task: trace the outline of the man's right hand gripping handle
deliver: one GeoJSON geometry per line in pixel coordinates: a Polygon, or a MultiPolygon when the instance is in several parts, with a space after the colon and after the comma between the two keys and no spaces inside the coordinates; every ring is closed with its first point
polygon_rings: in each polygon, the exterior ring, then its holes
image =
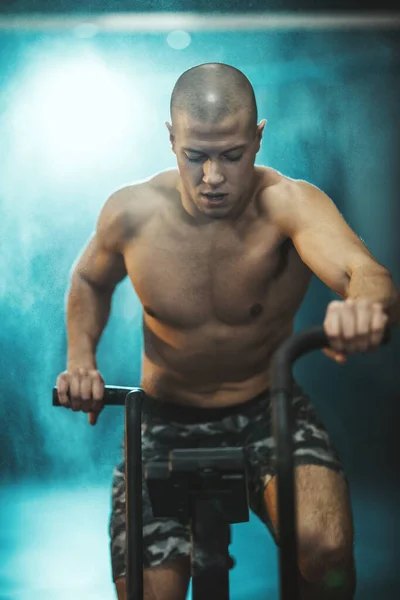
{"type": "Polygon", "coordinates": [[[89,414],[89,422],[91,426],[96,424],[100,413],[104,407],[103,401],[104,395],[104,381],[99,371],[95,369],[91,369],[75,367],[70,367],[58,376],[56,384],[59,400],[61,405],[76,412],[81,411],[89,414]]]}

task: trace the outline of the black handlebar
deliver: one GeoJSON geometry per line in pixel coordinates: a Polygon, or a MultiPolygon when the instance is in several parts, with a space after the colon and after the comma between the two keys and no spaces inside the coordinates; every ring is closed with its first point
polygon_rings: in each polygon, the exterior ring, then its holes
{"type": "MultiPolygon", "coordinates": [[[[284,342],[279,348],[274,356],[273,368],[274,380],[273,388],[276,392],[282,389],[287,390],[289,383],[292,379],[291,367],[294,362],[303,355],[317,349],[325,348],[329,348],[329,340],[323,327],[315,326],[293,335],[284,342]]],[[[381,345],[387,344],[390,340],[390,328],[386,327],[381,345]]]]}
{"type": "MultiPolygon", "coordinates": [[[[121,406],[125,405],[126,395],[133,390],[139,388],[129,387],[124,387],[108,385],[104,388],[103,405],[121,406]]],[[[54,386],[52,396],[52,403],[54,407],[62,406],[59,401],[57,387],[54,386]]]]}

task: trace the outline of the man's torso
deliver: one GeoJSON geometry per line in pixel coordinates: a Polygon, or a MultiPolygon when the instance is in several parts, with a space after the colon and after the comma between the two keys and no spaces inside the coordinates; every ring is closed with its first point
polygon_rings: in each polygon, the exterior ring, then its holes
{"type": "Polygon", "coordinates": [[[292,332],[294,318],[309,285],[311,272],[301,260],[292,242],[279,229],[268,209],[268,186],[277,185],[283,177],[274,171],[257,167],[261,185],[242,216],[235,222],[222,220],[199,226],[184,211],[176,188],[177,172],[166,172],[141,185],[142,199],[128,204],[126,219],[131,220],[135,233],[126,240],[123,251],[127,272],[143,307],[144,349],[141,386],[149,394],[167,401],[206,407],[226,406],[244,402],[269,387],[271,357],[279,345],[292,332]]]}

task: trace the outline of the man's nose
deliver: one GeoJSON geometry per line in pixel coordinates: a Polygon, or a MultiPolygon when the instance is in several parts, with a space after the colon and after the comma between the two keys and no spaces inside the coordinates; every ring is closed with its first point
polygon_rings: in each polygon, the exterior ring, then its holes
{"type": "Polygon", "coordinates": [[[203,166],[203,182],[211,186],[217,186],[224,182],[224,176],[219,163],[220,162],[207,160],[203,166]]]}

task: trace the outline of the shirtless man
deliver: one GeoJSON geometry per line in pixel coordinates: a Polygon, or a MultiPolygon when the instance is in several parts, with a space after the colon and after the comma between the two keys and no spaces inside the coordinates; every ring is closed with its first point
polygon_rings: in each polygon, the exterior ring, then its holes
{"type": "MultiPolygon", "coordinates": [[[[187,71],[178,79],[171,98],[171,124],[166,123],[179,170],[163,172],[146,181],[122,189],[111,196],[101,212],[95,232],[74,268],[67,302],[68,353],[67,370],[57,379],[60,401],[67,407],[89,413],[89,422],[94,425],[102,408],[103,382],[96,363],[96,348],[109,316],[112,294],[117,284],[128,275],[143,307],[144,350],[141,386],[148,395],[143,408],[143,460],[177,447],[232,445],[244,446],[248,465],[250,505],[278,542],[276,490],[270,417],[270,363],[274,351],[292,332],[295,315],[304,297],[313,272],[343,299],[328,304],[324,326],[333,348],[324,352],[341,363],[349,353],[368,351],[380,345],[385,325],[399,321],[399,295],[387,270],[376,261],[325,194],[308,183],[290,179],[272,169],[254,165],[266,121],[257,124],[257,110],[252,85],[240,71],[226,65],[208,63],[187,71]]],[[[301,388],[294,382],[296,488],[298,501],[299,575],[303,599],[348,600],[354,597],[353,525],[347,480],[328,435],[301,388]]],[[[144,596],[146,600],[185,600],[189,578],[189,533],[179,522],[152,518],[147,491],[144,485],[144,596]]],[[[113,508],[110,523],[112,571],[119,600],[125,599],[125,545],[124,463],[115,468],[113,484],[113,508]]]]}

